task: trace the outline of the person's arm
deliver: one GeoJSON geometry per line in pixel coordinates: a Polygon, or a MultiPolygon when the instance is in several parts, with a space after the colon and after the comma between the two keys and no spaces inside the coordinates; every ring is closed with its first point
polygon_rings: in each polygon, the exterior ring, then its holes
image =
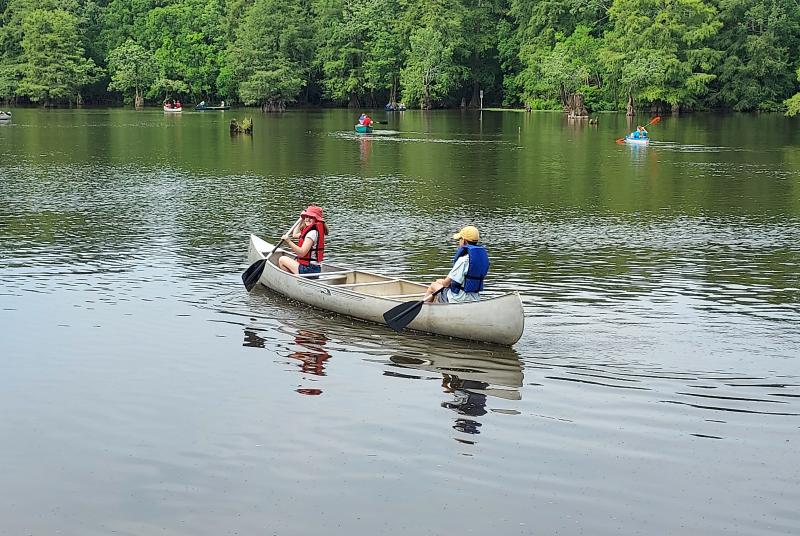
{"type": "Polygon", "coordinates": [[[295,250],[299,257],[306,257],[316,241],[316,240],[309,235],[307,235],[302,246],[295,246],[296,248],[295,250]]]}
{"type": "Polygon", "coordinates": [[[449,286],[454,281],[464,286],[466,273],[468,269],[468,256],[464,255],[457,260],[445,279],[442,281],[445,281],[444,285],[449,286]]]}
{"type": "Polygon", "coordinates": [[[304,241],[302,246],[298,246],[298,245],[292,242],[288,234],[283,236],[283,240],[290,246],[293,252],[297,255],[301,257],[306,257],[316,241],[316,235],[309,234],[304,241]]]}

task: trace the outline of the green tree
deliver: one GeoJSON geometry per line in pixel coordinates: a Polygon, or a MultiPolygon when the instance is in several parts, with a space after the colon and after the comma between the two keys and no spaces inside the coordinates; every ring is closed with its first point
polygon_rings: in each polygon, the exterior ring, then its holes
{"type": "Polygon", "coordinates": [[[180,0],[162,7],[156,7],[148,12],[143,44],[152,51],[159,70],[160,77],[155,86],[155,91],[183,94],[195,99],[213,94],[216,88],[215,84],[224,58],[224,14],[222,5],[219,0],[180,0]]]}
{"type": "MultiPolygon", "coordinates": [[[[800,113],[800,92],[798,92],[784,102],[787,107],[786,115],[790,116],[794,116],[800,113]]],[[[797,79],[800,80],[800,68],[796,70],[797,79]]]]}
{"type": "MultiPolygon", "coordinates": [[[[528,103],[543,97],[549,100],[554,96],[560,94],[560,86],[542,83],[543,67],[549,60],[552,68],[554,46],[566,36],[572,36],[580,24],[589,28],[593,35],[603,35],[608,23],[607,4],[601,0],[509,0],[508,23],[500,25],[500,29],[508,35],[502,36],[499,43],[504,70],[504,86],[509,90],[516,91],[519,95],[519,100],[528,103]]],[[[574,58],[564,58],[566,63],[572,62],[574,58]]]]}
{"type": "Polygon", "coordinates": [[[649,102],[664,101],[677,110],[682,106],[694,107],[701,103],[710,83],[716,76],[711,72],[720,57],[719,53],[707,45],[722,25],[716,18],[716,10],[701,0],[615,0],[608,12],[614,28],[605,36],[606,48],[603,58],[608,69],[623,91],[627,99],[628,114],[632,114],[635,100],[640,99],[649,102]]]}
{"type": "Polygon", "coordinates": [[[422,109],[430,109],[436,103],[441,101],[450,91],[458,86],[464,75],[464,68],[454,63],[454,46],[440,30],[430,27],[423,27],[414,31],[411,35],[411,47],[405,67],[401,70],[401,82],[404,100],[414,104],[418,103],[422,109]]]}
{"type": "Polygon", "coordinates": [[[100,18],[101,24],[101,29],[99,33],[98,48],[102,57],[107,57],[110,51],[118,47],[129,39],[141,44],[147,42],[146,38],[148,17],[149,12],[163,3],[158,0],[110,0],[102,11],[100,18]]]}
{"type": "Polygon", "coordinates": [[[717,70],[718,78],[714,85],[718,89],[714,103],[739,111],[756,109],[777,110],[780,101],[792,92],[795,84],[794,71],[800,50],[800,4],[793,0],[725,0],[720,3],[720,16],[724,25],[717,38],[717,47],[725,51],[717,70]]]}
{"type": "Polygon", "coordinates": [[[80,98],[79,93],[81,88],[97,79],[101,73],[92,60],[84,57],[84,49],[80,46],[77,17],[65,11],[36,9],[29,13],[24,19],[23,28],[21,72],[22,76],[16,89],[18,95],[27,97],[34,102],[42,102],[46,105],[80,98]]]}
{"type": "Polygon", "coordinates": [[[462,0],[464,7],[461,25],[462,41],[465,45],[461,50],[462,62],[466,67],[467,71],[466,75],[470,93],[469,107],[476,108],[480,106],[480,88],[494,88],[499,77],[498,40],[497,28],[502,10],[500,0],[462,0]]]}
{"type": "Polygon", "coordinates": [[[247,12],[237,32],[237,39],[228,52],[226,66],[221,76],[227,76],[243,102],[249,105],[260,105],[264,111],[283,111],[288,103],[295,102],[307,81],[311,58],[311,45],[308,27],[302,23],[304,16],[303,8],[299,0],[257,0],[247,12]]]}
{"type": "Polygon", "coordinates": [[[128,39],[110,53],[107,62],[108,69],[111,76],[111,82],[107,88],[111,91],[119,91],[125,93],[125,102],[130,102],[130,91],[133,90],[133,101],[136,108],[143,106],[143,95],[157,79],[157,71],[152,55],[132,39],[128,39]]]}
{"type": "Polygon", "coordinates": [[[599,87],[602,80],[602,69],[599,57],[601,41],[590,35],[590,27],[578,24],[573,34],[567,37],[556,35],[556,43],[551,52],[543,57],[539,67],[541,75],[539,90],[549,96],[555,94],[566,111],[580,115],[585,113],[582,97],[593,87],[599,87]]]}
{"type": "Polygon", "coordinates": [[[377,100],[376,93],[388,93],[388,101],[395,104],[398,98],[400,70],[403,64],[404,54],[403,39],[400,25],[392,24],[393,14],[400,12],[397,0],[375,0],[367,4],[364,16],[371,21],[387,20],[384,24],[373,25],[369,35],[369,39],[365,41],[363,63],[364,89],[370,92],[370,99],[373,103],[377,100]]]}
{"type": "Polygon", "coordinates": [[[11,98],[15,96],[19,81],[22,77],[23,59],[24,52],[22,46],[24,35],[23,24],[28,15],[38,8],[49,11],[62,10],[77,15],[79,7],[75,0],[66,0],[62,2],[55,0],[9,0],[0,11],[0,98],[11,98]]]}
{"type": "Polygon", "coordinates": [[[373,21],[368,18],[371,0],[317,0],[314,5],[316,24],[316,41],[318,45],[316,59],[316,63],[322,75],[322,86],[326,97],[337,102],[347,102],[349,107],[357,107],[361,105],[361,99],[366,87],[366,75],[364,67],[366,52],[366,45],[373,21]]]}

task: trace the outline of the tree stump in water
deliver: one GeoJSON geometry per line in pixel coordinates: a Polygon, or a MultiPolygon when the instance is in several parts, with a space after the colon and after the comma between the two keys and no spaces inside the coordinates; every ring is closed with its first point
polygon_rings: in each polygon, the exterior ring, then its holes
{"type": "Polygon", "coordinates": [[[230,135],[243,134],[252,134],[253,130],[252,118],[244,118],[240,124],[236,119],[232,119],[230,123],[230,135]]]}
{"type": "Polygon", "coordinates": [[[570,117],[577,118],[583,118],[588,117],[588,111],[584,103],[584,98],[582,94],[578,93],[574,93],[568,97],[566,108],[570,117]]]}

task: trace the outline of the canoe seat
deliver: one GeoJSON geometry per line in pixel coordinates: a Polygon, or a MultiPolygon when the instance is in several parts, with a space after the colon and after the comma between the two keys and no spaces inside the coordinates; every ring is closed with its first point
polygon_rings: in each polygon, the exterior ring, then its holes
{"type": "Polygon", "coordinates": [[[345,270],[343,271],[334,271],[315,273],[297,274],[297,276],[302,278],[317,279],[334,279],[342,277],[353,272],[353,270],[345,270]]]}
{"type": "Polygon", "coordinates": [[[317,273],[297,274],[300,277],[332,284],[336,284],[340,281],[346,281],[349,274],[353,272],[353,270],[348,270],[344,271],[333,271],[317,273]]]}

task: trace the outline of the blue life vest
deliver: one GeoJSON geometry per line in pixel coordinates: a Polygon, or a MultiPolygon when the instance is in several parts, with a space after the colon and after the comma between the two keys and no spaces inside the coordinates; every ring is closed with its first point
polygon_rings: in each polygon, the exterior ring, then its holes
{"type": "Polygon", "coordinates": [[[450,290],[456,294],[463,290],[471,293],[483,291],[484,285],[484,281],[489,269],[490,263],[487,251],[484,246],[467,244],[458,249],[453,259],[453,265],[462,256],[466,254],[469,255],[469,261],[468,268],[463,286],[455,281],[451,281],[450,290]]]}

